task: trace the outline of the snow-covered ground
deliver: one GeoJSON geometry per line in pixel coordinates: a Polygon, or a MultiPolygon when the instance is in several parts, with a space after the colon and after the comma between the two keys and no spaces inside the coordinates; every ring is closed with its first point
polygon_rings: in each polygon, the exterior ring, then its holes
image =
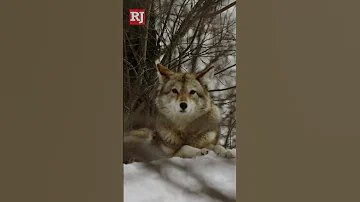
{"type": "MultiPolygon", "coordinates": [[[[200,156],[193,159],[182,159],[177,157],[166,160],[160,160],[152,162],[154,167],[150,168],[144,163],[134,163],[124,165],[124,202],[187,202],[196,201],[202,202],[223,201],[212,198],[205,193],[215,196],[215,190],[219,191],[220,195],[226,196],[234,202],[236,197],[236,159],[225,159],[217,156],[212,152],[205,156],[200,156]]],[[[235,149],[231,150],[235,153],[235,149]]]]}

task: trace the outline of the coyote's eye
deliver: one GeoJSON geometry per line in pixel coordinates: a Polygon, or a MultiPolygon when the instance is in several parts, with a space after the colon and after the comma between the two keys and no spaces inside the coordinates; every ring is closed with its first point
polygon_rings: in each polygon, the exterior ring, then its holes
{"type": "Polygon", "coordinates": [[[191,89],[190,94],[195,94],[197,92],[193,90],[192,91],[191,89]]]}
{"type": "Polygon", "coordinates": [[[176,89],[172,89],[172,92],[176,94],[178,94],[178,91],[176,89]]]}

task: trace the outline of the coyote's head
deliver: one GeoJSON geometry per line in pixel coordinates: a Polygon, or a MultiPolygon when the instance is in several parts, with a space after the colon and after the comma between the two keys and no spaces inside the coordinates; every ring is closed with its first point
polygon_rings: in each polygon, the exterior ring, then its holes
{"type": "Polygon", "coordinates": [[[194,74],[182,73],[176,73],[158,63],[157,68],[158,77],[160,85],[158,90],[158,94],[155,100],[156,105],[159,111],[160,112],[171,120],[180,122],[193,120],[203,115],[211,109],[212,102],[208,91],[208,87],[214,75],[214,67],[210,67],[200,72],[194,74]]]}

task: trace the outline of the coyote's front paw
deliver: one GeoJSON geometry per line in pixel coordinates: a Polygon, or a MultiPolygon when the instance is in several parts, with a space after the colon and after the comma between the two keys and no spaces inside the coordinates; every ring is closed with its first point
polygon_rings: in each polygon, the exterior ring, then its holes
{"type": "Polygon", "coordinates": [[[207,155],[209,152],[209,150],[205,148],[203,148],[199,150],[196,154],[196,156],[200,156],[207,155]]]}
{"type": "Polygon", "coordinates": [[[234,154],[229,150],[226,150],[226,151],[219,153],[217,153],[217,155],[223,158],[229,158],[227,159],[235,158],[234,154]]]}

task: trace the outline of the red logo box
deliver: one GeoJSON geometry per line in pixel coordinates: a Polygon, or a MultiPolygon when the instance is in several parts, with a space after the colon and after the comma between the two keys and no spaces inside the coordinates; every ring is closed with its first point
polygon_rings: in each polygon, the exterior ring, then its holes
{"type": "Polygon", "coordinates": [[[129,24],[132,25],[145,25],[146,19],[145,9],[130,9],[129,14],[129,24]]]}

